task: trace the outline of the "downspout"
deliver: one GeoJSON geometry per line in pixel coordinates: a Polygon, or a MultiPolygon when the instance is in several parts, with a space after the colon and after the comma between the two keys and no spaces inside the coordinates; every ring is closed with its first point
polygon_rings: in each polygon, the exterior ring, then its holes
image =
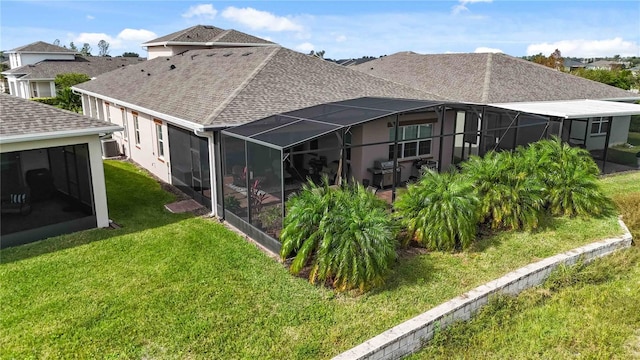
{"type": "Polygon", "coordinates": [[[392,205],[395,201],[396,195],[396,183],[398,163],[398,151],[399,153],[398,144],[398,139],[399,133],[398,135],[399,125],[399,114],[396,114],[395,124],[394,126],[395,130],[394,145],[394,156],[392,184],[392,205]]]}
{"type": "Polygon", "coordinates": [[[605,169],[608,155],[608,151],[610,139],[610,135],[612,127],[612,124],[614,117],[612,116],[609,122],[606,135],[604,151],[602,173],[603,175],[606,174],[605,169]]]}
{"type": "Polygon", "coordinates": [[[215,165],[214,159],[216,155],[215,147],[215,143],[214,139],[213,132],[208,132],[198,129],[194,129],[193,133],[197,136],[207,138],[208,140],[209,155],[208,160],[209,162],[211,198],[211,211],[209,215],[207,215],[211,217],[218,216],[217,209],[217,189],[216,185],[217,179],[217,173],[215,165]]]}

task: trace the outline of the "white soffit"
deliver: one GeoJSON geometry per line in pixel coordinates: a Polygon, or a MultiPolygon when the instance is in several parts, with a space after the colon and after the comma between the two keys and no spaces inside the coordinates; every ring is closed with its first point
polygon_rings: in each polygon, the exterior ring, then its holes
{"type": "Polygon", "coordinates": [[[595,100],[569,100],[565,101],[551,101],[529,102],[499,103],[489,104],[489,106],[522,112],[571,119],[595,117],[636,115],[640,114],[640,105],[619,102],[595,100]]]}

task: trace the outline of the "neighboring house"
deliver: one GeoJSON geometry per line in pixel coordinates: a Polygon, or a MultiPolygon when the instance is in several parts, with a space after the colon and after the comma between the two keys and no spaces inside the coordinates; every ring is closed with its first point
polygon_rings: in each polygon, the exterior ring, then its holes
{"type": "Polygon", "coordinates": [[[563,64],[565,71],[573,71],[578,69],[582,69],[586,67],[586,64],[582,62],[566,58],[565,57],[563,64]]]}
{"type": "Polygon", "coordinates": [[[38,42],[14,49],[8,52],[10,57],[11,69],[1,73],[7,79],[11,96],[12,95],[27,99],[32,98],[56,96],[55,81],[56,75],[64,73],[81,73],[91,77],[132,64],[143,62],[145,58],[123,57],[84,57],[77,54],[77,52],[43,42],[38,42]]]}
{"type": "Polygon", "coordinates": [[[585,64],[585,68],[591,70],[610,70],[619,69],[623,68],[623,64],[619,62],[608,60],[599,60],[591,63],[585,64]]]}
{"type": "Polygon", "coordinates": [[[99,136],[123,129],[118,126],[64,110],[0,93],[0,181],[2,203],[0,207],[2,214],[0,219],[1,247],[16,245],[83,229],[109,226],[106,192],[99,136]]]}
{"type": "MultiPolygon", "coordinates": [[[[491,150],[511,149],[554,134],[569,140],[568,135],[583,123],[575,116],[594,115],[622,117],[640,112],[640,106],[599,101],[555,104],[568,110],[559,112],[545,101],[538,101],[533,108],[521,109],[516,106],[531,94],[546,94],[541,100],[568,99],[556,96],[570,90],[562,81],[584,85],[581,79],[535,65],[533,75],[543,77],[537,88],[526,88],[531,69],[519,62],[510,71],[509,57],[502,55],[479,56],[467,62],[474,65],[467,74],[451,65],[466,59],[451,58],[437,68],[438,92],[427,91],[421,81],[403,83],[398,79],[385,79],[356,70],[357,66],[342,66],[278,46],[191,49],[172,56],[159,56],[146,62],[102,75],[91,81],[74,86],[74,90],[82,95],[84,113],[122,126],[124,131],[113,134],[123,153],[161,179],[174,185],[273,250],[279,249],[269,222],[260,216],[268,210],[284,213],[283,201],[309,177],[317,181],[326,174],[332,181],[341,178],[372,183],[377,186],[392,186],[419,173],[419,164],[443,171],[473,155],[481,155],[491,150]],[[506,69],[486,72],[484,65],[493,61],[506,69]],[[548,71],[568,77],[548,79],[548,71]],[[450,82],[454,78],[469,84],[450,82]],[[567,111],[578,107],[587,111],[567,111]]],[[[598,130],[605,144],[611,137],[606,122],[600,122],[598,130]]],[[[595,92],[627,97],[628,92],[614,93],[607,86],[595,92]]],[[[378,59],[359,65],[375,69],[378,59]]],[[[426,75],[414,68],[414,77],[420,78],[426,75]]]]}
{"type": "MultiPolygon", "coordinates": [[[[637,94],[597,82],[554,70],[532,62],[502,54],[444,54],[424,55],[411,52],[401,52],[353,67],[362,72],[436,94],[448,100],[483,104],[496,103],[532,102],[587,99],[632,102],[640,99],[637,94]]],[[[576,120],[571,130],[571,142],[584,146],[589,149],[602,149],[606,130],[611,119],[607,117],[592,117],[579,124],[576,120]]],[[[613,123],[610,146],[625,143],[627,139],[630,118],[627,116],[616,119],[613,123]]]]}
{"type": "Polygon", "coordinates": [[[172,56],[188,50],[219,48],[267,46],[280,46],[269,41],[231,29],[227,30],[208,25],[197,25],[192,27],[145,42],[141,45],[147,48],[149,60],[157,57],[172,56]]]}

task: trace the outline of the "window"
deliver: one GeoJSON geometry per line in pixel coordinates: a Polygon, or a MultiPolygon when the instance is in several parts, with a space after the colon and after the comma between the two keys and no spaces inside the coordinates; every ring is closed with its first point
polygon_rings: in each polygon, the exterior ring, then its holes
{"type": "Polygon", "coordinates": [[[124,140],[127,140],[128,138],[128,129],[127,122],[128,124],[127,116],[126,112],[124,108],[121,108],[122,119],[123,123],[123,129],[124,127],[123,134],[124,140]]]}
{"type": "Polygon", "coordinates": [[[591,135],[604,135],[607,133],[611,119],[611,117],[602,117],[600,118],[591,118],[592,123],[591,124],[591,132],[590,130],[591,135]]]}
{"type": "Polygon", "coordinates": [[[138,114],[134,112],[132,112],[134,127],[135,144],[138,146],[140,145],[140,130],[139,125],[138,114]]]}
{"type": "Polygon", "coordinates": [[[157,144],[158,154],[158,158],[163,159],[164,157],[164,142],[162,128],[162,124],[157,122],[155,124],[156,134],[157,144]]]}
{"type": "MultiPolygon", "coordinates": [[[[398,144],[397,155],[398,159],[402,159],[422,156],[431,154],[431,147],[432,139],[428,138],[432,136],[432,124],[420,125],[400,126],[398,129],[398,144]]],[[[389,160],[393,160],[395,156],[394,145],[390,143],[389,148],[389,160]]],[[[389,128],[389,137],[390,141],[395,141],[395,128],[389,128]]]]}
{"type": "Polygon", "coordinates": [[[106,116],[107,120],[107,121],[111,123],[110,108],[110,107],[109,103],[105,103],[106,116]]]}

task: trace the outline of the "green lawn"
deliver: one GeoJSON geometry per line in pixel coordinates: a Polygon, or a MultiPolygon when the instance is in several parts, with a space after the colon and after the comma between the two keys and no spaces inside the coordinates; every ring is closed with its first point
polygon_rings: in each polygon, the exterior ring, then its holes
{"type": "Polygon", "coordinates": [[[637,165],[636,156],[637,153],[640,152],[640,132],[630,132],[628,138],[627,143],[633,146],[629,147],[625,145],[621,145],[610,148],[608,152],[607,157],[608,161],[615,162],[613,163],[623,164],[635,167],[637,165]]]}
{"type": "MultiPolygon", "coordinates": [[[[234,233],[212,220],[168,213],[161,207],[173,197],[162,191],[159,185],[128,163],[108,161],[105,165],[111,219],[124,227],[117,230],[98,229],[59,237],[0,251],[0,358],[95,358],[326,358],[337,354],[403,321],[480,284],[533,261],[620,232],[614,216],[601,219],[550,219],[543,230],[533,234],[512,232],[481,239],[471,251],[455,254],[437,252],[400,258],[385,287],[363,295],[335,293],[289,275],[287,270],[234,233]]],[[[628,174],[604,179],[603,184],[614,192],[619,183],[640,184],[628,174]]]]}

